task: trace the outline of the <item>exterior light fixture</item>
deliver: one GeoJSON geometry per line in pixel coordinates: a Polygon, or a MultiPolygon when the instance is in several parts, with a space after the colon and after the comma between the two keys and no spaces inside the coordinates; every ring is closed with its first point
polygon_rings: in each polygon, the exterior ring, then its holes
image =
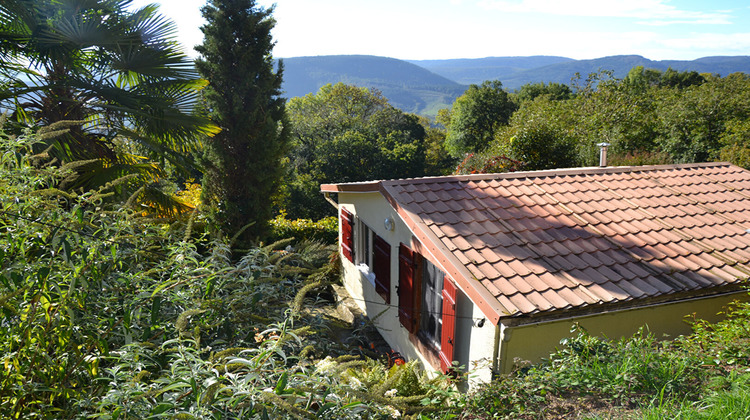
{"type": "Polygon", "coordinates": [[[395,225],[394,221],[392,217],[388,216],[389,217],[386,217],[384,221],[384,225],[385,229],[389,231],[393,231],[395,227],[395,225]]]}

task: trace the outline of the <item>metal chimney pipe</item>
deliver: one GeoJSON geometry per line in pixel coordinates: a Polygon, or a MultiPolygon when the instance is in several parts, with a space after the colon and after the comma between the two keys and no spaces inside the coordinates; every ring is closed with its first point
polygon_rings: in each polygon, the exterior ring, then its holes
{"type": "Polygon", "coordinates": [[[602,167],[606,167],[607,165],[607,149],[610,144],[606,142],[602,142],[602,143],[597,144],[600,148],[600,161],[599,166],[602,167]]]}

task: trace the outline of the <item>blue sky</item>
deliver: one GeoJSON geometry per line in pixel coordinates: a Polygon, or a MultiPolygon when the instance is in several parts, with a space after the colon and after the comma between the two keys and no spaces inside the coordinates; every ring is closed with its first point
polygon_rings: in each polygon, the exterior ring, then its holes
{"type": "MultiPolygon", "coordinates": [[[[558,55],[578,59],[596,58],[611,55],[634,54],[655,60],[672,59],[688,60],[713,55],[750,55],[750,2],[736,0],[429,0],[258,0],[257,4],[266,7],[276,4],[274,15],[277,22],[274,32],[276,57],[286,57],[343,54],[363,54],[408,59],[476,58],[494,56],[558,55]]],[[[205,0],[133,0],[137,6],[152,2],[161,4],[161,12],[178,24],[180,39],[191,55],[196,55],[191,47],[202,42],[200,8],[205,0]]]]}

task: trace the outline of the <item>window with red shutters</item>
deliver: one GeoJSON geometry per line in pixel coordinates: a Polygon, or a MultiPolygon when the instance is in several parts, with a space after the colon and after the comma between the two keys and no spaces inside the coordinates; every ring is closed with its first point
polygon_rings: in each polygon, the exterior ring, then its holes
{"type": "Polygon", "coordinates": [[[450,279],[446,276],[443,283],[442,298],[442,326],[439,355],[441,372],[448,373],[452,365],[454,353],[454,346],[456,318],[456,287],[450,279]]]}
{"type": "Polygon", "coordinates": [[[342,252],[345,258],[351,262],[354,262],[354,239],[353,235],[354,219],[353,214],[343,207],[341,210],[341,242],[342,252]]]}
{"type": "Polygon", "coordinates": [[[399,249],[399,269],[398,298],[399,319],[402,325],[411,333],[416,333],[416,320],[415,315],[414,292],[415,262],[415,252],[401,242],[399,249]]]}
{"type": "Polygon", "coordinates": [[[421,272],[421,283],[419,317],[420,315],[419,326],[420,338],[434,349],[439,349],[441,339],[443,298],[442,295],[445,273],[438,267],[426,259],[420,258],[421,262],[419,272],[421,272]]]}
{"type": "Polygon", "coordinates": [[[446,374],[451,370],[455,346],[457,287],[441,269],[401,243],[399,250],[399,317],[401,322],[409,331],[416,336],[423,345],[422,349],[429,351],[434,357],[433,364],[446,374]]]}
{"type": "Polygon", "coordinates": [[[373,265],[373,272],[375,275],[375,282],[376,292],[384,299],[387,304],[390,304],[390,292],[391,284],[390,280],[391,276],[391,246],[384,239],[379,236],[375,235],[373,243],[374,252],[373,265]]]}

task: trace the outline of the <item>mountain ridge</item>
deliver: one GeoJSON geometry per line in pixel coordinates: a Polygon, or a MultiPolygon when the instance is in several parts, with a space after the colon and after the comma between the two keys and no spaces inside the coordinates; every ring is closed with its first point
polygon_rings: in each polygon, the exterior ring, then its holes
{"type": "Polygon", "coordinates": [[[671,67],[675,70],[719,74],[723,76],[736,72],[750,73],[750,56],[709,56],[691,60],[651,60],[639,55],[617,55],[584,60],[578,60],[557,56],[526,56],[471,58],[436,60],[402,60],[393,58],[367,55],[332,55],[283,58],[285,96],[292,97],[315,93],[325,84],[341,82],[376,89],[382,92],[391,104],[403,110],[433,118],[441,108],[449,108],[470,84],[479,84],[486,80],[500,80],[506,89],[515,90],[528,83],[555,83],[570,84],[577,73],[585,78],[589,74],[604,70],[612,71],[615,78],[622,78],[635,66],[664,71],[671,67]]]}
{"type": "Polygon", "coordinates": [[[405,111],[430,116],[436,115],[438,109],[451,106],[456,97],[460,96],[467,87],[409,62],[393,58],[361,55],[338,55],[329,56],[294,57],[282,59],[284,64],[284,81],[283,88],[288,97],[302,96],[316,92],[323,86],[329,83],[335,84],[339,82],[377,89],[395,106],[405,111]]]}

